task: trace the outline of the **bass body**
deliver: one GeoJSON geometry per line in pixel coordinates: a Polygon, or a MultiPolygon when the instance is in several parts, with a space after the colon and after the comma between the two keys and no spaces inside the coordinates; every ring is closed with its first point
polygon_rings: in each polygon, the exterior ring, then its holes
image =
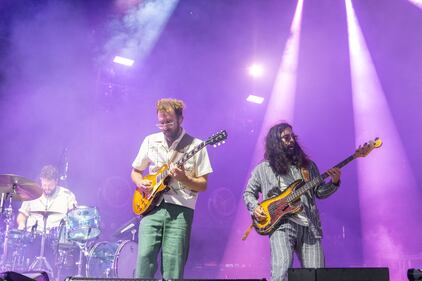
{"type": "Polygon", "coordinates": [[[281,223],[283,219],[290,215],[300,212],[303,208],[300,201],[300,198],[294,201],[289,202],[288,198],[290,198],[289,196],[304,183],[302,180],[296,180],[291,184],[279,195],[265,200],[260,203],[260,205],[263,209],[267,217],[262,221],[257,221],[253,216],[253,225],[255,229],[259,234],[263,235],[267,235],[272,233],[281,223]]]}

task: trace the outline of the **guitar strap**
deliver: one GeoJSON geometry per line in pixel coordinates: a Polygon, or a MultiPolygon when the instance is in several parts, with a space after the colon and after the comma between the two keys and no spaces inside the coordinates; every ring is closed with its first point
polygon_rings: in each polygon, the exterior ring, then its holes
{"type": "Polygon", "coordinates": [[[300,170],[303,180],[306,182],[310,181],[310,174],[309,169],[307,169],[303,167],[301,167],[300,170]]]}
{"type": "Polygon", "coordinates": [[[175,151],[176,150],[179,153],[183,153],[187,152],[187,147],[191,145],[193,143],[194,139],[194,138],[187,133],[185,133],[181,140],[176,147],[175,151]]]}
{"type": "Polygon", "coordinates": [[[187,133],[186,132],[176,147],[174,152],[168,163],[170,164],[171,163],[176,159],[177,155],[183,154],[187,152],[187,148],[193,143],[194,139],[194,138],[187,133]]]}

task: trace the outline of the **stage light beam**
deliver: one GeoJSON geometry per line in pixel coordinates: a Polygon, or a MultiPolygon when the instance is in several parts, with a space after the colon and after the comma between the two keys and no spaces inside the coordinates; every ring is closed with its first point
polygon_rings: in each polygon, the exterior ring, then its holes
{"type": "MultiPolygon", "coordinates": [[[[277,122],[281,120],[293,121],[294,103],[296,88],[296,75],[297,71],[300,37],[302,13],[303,9],[303,0],[298,0],[291,26],[290,27],[290,36],[283,51],[280,64],[264,118],[256,144],[251,165],[253,168],[261,158],[262,160],[264,139],[269,128],[277,122]]],[[[269,241],[268,237],[262,237],[253,232],[245,242],[240,239],[242,235],[251,222],[250,214],[246,211],[242,198],[238,204],[238,208],[232,231],[233,235],[228,242],[221,263],[233,265],[230,271],[227,267],[225,272],[220,272],[219,277],[226,278],[249,278],[252,276],[266,276],[270,271],[270,264],[269,241]],[[242,267],[242,271],[237,269],[236,265],[242,267]]]]}
{"type": "Polygon", "coordinates": [[[360,209],[361,213],[363,257],[365,266],[389,266],[391,280],[402,280],[402,272],[399,265],[407,255],[415,251],[415,245],[419,245],[414,239],[414,229],[408,226],[417,226],[420,222],[417,216],[419,212],[417,208],[419,199],[416,181],[412,172],[401,140],[397,130],[374,65],[359,24],[351,0],[345,0],[349,43],[350,68],[352,87],[356,146],[378,136],[384,141],[383,147],[369,155],[364,159],[357,161],[360,209]],[[394,211],[390,210],[394,205],[394,211]]]}
{"type": "Polygon", "coordinates": [[[422,9],[422,0],[409,0],[411,3],[418,7],[422,9]]]}

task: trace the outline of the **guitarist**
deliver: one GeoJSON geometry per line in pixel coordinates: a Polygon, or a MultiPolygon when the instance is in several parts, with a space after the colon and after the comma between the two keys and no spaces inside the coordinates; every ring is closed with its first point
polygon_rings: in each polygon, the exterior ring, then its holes
{"type": "MultiPolygon", "coordinates": [[[[298,256],[302,266],[306,268],[319,268],[324,267],[324,256],[321,241],[322,233],[319,215],[315,202],[315,198],[326,198],[336,191],[340,183],[341,170],[336,167],[327,171],[332,181],[320,185],[313,190],[302,195],[300,199],[303,207],[302,211],[283,219],[281,224],[270,236],[271,256],[272,260],[271,281],[282,281],[287,279],[287,271],[292,264],[294,251],[298,256]]],[[[247,209],[259,222],[266,218],[263,208],[257,204],[260,192],[264,200],[282,193],[290,184],[299,179],[308,181],[320,174],[317,167],[304,152],[297,141],[297,137],[292,130],[292,126],[286,123],[280,123],[270,129],[266,137],[264,161],[255,167],[244,191],[243,196],[247,209]]]]}
{"type": "MultiPolygon", "coordinates": [[[[205,147],[185,163],[184,167],[171,167],[168,182],[169,189],[159,199],[152,211],[143,216],[139,228],[139,240],[137,264],[135,278],[153,279],[157,269],[157,256],[161,249],[161,271],[163,279],[182,279],[185,265],[188,255],[190,235],[194,211],[198,193],[207,190],[207,177],[212,171],[206,148],[205,147]]],[[[188,135],[182,127],[184,103],[180,100],[172,99],[159,99],[156,105],[158,122],[157,126],[161,132],[147,136],[144,140],[132,165],[131,177],[136,186],[145,192],[151,191],[151,181],[143,179],[143,173],[149,166],[149,173],[156,173],[164,164],[173,163],[180,159],[182,155],[201,143],[201,141],[188,135]]]]}

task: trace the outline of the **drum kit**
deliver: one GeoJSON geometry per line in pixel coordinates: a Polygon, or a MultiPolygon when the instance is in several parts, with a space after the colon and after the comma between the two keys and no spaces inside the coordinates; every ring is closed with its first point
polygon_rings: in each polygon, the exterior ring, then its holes
{"type": "Polygon", "coordinates": [[[12,201],[24,201],[37,199],[42,195],[43,191],[36,182],[17,175],[3,174],[0,178],[0,191],[1,199],[0,204],[1,216],[4,222],[4,227],[0,232],[0,238],[2,238],[2,252],[0,262],[0,272],[9,271],[44,271],[48,273],[51,279],[61,280],[66,276],[105,278],[130,278],[134,276],[135,266],[137,255],[137,243],[132,240],[120,240],[115,242],[97,241],[101,233],[99,212],[96,207],[78,206],[68,212],[61,221],[59,226],[48,229],[46,227],[47,218],[51,215],[60,213],[48,210],[42,211],[33,211],[29,213],[42,216],[42,230],[38,231],[33,228],[29,231],[13,228],[13,210],[12,201]]]}

